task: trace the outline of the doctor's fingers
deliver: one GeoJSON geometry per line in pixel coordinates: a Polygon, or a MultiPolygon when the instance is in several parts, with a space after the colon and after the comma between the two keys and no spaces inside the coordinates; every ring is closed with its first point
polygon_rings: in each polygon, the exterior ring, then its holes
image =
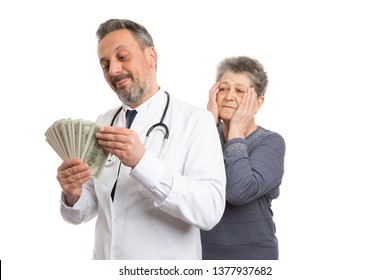
{"type": "Polygon", "coordinates": [[[89,170],[89,166],[87,164],[83,163],[82,163],[80,159],[71,159],[63,162],[59,168],[57,170],[57,178],[58,180],[64,178],[75,175],[76,174],[87,171],[89,170]]]}
{"type": "Polygon", "coordinates": [[[129,138],[134,137],[138,137],[138,136],[137,132],[131,129],[120,127],[105,127],[104,131],[102,127],[96,135],[96,136],[98,140],[110,141],[117,142],[126,142],[126,139],[129,138]]]}
{"type": "Polygon", "coordinates": [[[127,166],[133,167],[138,162],[145,152],[145,148],[143,144],[137,134],[131,136],[124,139],[126,140],[120,142],[112,141],[99,140],[99,143],[107,152],[112,154],[119,158],[121,162],[127,166]]]}
{"type": "Polygon", "coordinates": [[[80,180],[84,180],[84,179],[89,177],[91,173],[89,166],[86,164],[79,164],[81,165],[74,166],[64,170],[59,170],[57,174],[57,179],[60,183],[62,186],[62,184],[66,184],[76,182],[80,180]]]}
{"type": "Polygon", "coordinates": [[[58,167],[57,172],[63,171],[75,166],[78,166],[82,164],[81,160],[78,158],[71,158],[66,160],[58,167]]]}
{"type": "Polygon", "coordinates": [[[77,174],[66,177],[58,178],[58,180],[63,191],[66,195],[68,197],[78,197],[81,195],[81,191],[82,185],[88,181],[91,177],[90,171],[88,170],[84,171],[77,174]]]}
{"type": "Polygon", "coordinates": [[[138,135],[134,136],[131,136],[117,137],[114,139],[118,141],[100,140],[98,142],[107,152],[112,153],[116,155],[120,152],[138,149],[144,147],[141,141],[138,136],[138,135]]]}
{"type": "Polygon", "coordinates": [[[82,185],[88,181],[91,177],[90,172],[89,173],[79,174],[80,175],[64,178],[60,181],[60,184],[63,190],[68,196],[72,196],[77,195],[73,193],[76,191],[78,195],[79,193],[77,192],[81,191],[81,189],[82,185]]]}
{"type": "Polygon", "coordinates": [[[138,134],[134,131],[127,129],[128,133],[124,135],[113,134],[109,134],[102,136],[98,138],[98,143],[104,148],[108,151],[108,149],[117,149],[124,150],[129,148],[129,146],[133,146],[139,144],[141,144],[138,134]]]}

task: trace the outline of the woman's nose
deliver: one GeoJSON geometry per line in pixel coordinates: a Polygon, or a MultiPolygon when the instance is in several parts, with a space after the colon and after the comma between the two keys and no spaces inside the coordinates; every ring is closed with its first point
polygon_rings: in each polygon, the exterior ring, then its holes
{"type": "Polygon", "coordinates": [[[228,101],[233,100],[234,100],[234,98],[235,94],[234,89],[230,89],[225,96],[225,100],[230,100],[228,101]]]}

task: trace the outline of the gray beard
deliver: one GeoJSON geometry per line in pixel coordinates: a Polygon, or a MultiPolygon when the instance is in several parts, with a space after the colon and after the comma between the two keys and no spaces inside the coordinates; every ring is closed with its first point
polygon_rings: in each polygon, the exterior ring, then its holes
{"type": "Polygon", "coordinates": [[[125,88],[121,89],[117,89],[117,91],[116,92],[120,100],[124,103],[128,105],[139,102],[150,90],[151,88],[151,81],[150,77],[147,77],[146,81],[142,83],[138,80],[132,77],[132,84],[130,88],[128,89],[125,88]]]}

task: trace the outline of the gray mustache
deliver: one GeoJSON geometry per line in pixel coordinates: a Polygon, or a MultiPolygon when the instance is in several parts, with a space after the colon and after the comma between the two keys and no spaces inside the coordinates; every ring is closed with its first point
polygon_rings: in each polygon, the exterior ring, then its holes
{"type": "Polygon", "coordinates": [[[126,74],[122,74],[115,76],[114,75],[111,79],[113,84],[114,83],[115,84],[121,80],[126,78],[130,78],[133,82],[134,81],[134,77],[133,77],[132,73],[128,73],[126,74]]]}

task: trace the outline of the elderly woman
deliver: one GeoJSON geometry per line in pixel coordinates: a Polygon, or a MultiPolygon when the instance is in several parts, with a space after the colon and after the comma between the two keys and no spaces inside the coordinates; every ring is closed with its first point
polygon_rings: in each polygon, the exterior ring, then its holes
{"type": "Polygon", "coordinates": [[[263,104],[268,79],[262,65],[255,59],[248,57],[243,56],[227,58],[220,63],[217,70],[217,81],[210,90],[209,95],[208,110],[213,112],[221,140],[224,157],[227,178],[226,195],[226,207],[222,219],[211,231],[201,231],[203,259],[278,259],[278,241],[275,234],[276,230],[271,207],[272,200],[278,197],[284,171],[285,141],[281,136],[256,124],[254,117],[263,104]]]}

